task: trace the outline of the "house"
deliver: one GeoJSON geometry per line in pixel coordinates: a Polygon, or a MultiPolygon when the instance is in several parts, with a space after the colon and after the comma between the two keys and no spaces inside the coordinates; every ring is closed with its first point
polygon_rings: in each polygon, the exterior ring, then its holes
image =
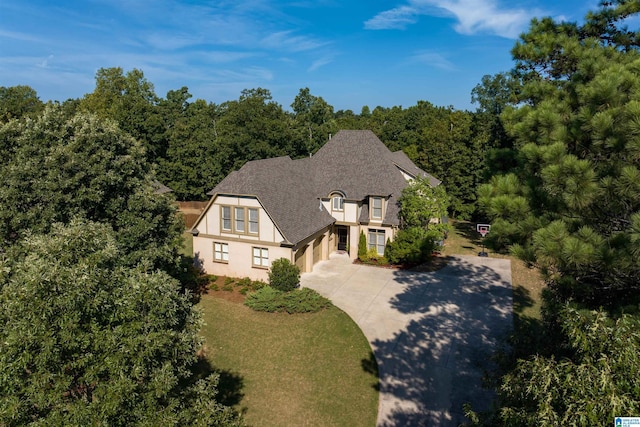
{"type": "Polygon", "coordinates": [[[352,259],[356,258],[360,233],[364,232],[369,248],[383,254],[387,239],[392,240],[399,227],[398,200],[402,190],[416,176],[426,176],[433,187],[439,185],[440,181],[418,168],[402,151],[392,152],[370,130],[344,130],[339,132],[311,157],[293,160],[288,156],[247,162],[240,170],[231,173],[208,193],[212,198],[192,228],[194,255],[205,271],[211,274],[267,280],[270,263],[277,258],[286,258],[300,267],[301,273],[310,271],[316,262],[327,259],[333,251],[346,251],[352,259]]]}

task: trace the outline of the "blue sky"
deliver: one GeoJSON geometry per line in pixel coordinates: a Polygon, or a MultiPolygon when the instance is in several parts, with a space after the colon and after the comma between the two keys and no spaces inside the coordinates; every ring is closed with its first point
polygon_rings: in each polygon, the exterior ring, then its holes
{"type": "Polygon", "coordinates": [[[217,103],[238,98],[243,89],[262,87],[270,90],[274,100],[288,109],[300,88],[309,87],[312,95],[323,97],[335,110],[350,109],[359,114],[363,105],[371,107],[413,106],[420,100],[461,109],[475,109],[470,102],[470,92],[484,75],[508,70],[513,66],[510,51],[518,35],[527,29],[530,18],[544,16],[579,22],[588,10],[597,8],[598,0],[363,0],[297,0],[285,1],[251,0],[190,1],[186,0],[118,0],[36,1],[0,0],[0,86],[30,85],[44,101],[81,97],[95,88],[95,72],[102,67],[121,67],[126,71],[138,67],[153,84],[157,94],[164,97],[169,90],[187,86],[193,97],[217,103]]]}

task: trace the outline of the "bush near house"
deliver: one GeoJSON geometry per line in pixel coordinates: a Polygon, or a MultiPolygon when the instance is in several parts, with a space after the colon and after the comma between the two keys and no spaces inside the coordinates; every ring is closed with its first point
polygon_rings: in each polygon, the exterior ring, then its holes
{"type": "Polygon", "coordinates": [[[358,248],[358,256],[359,260],[363,262],[367,260],[367,244],[365,235],[363,231],[361,231],[359,239],[358,248]]]}
{"type": "Polygon", "coordinates": [[[299,313],[306,313],[317,312],[331,306],[331,302],[326,298],[322,296],[314,290],[307,288],[290,292],[285,292],[275,289],[270,286],[265,286],[259,290],[248,295],[244,304],[256,311],[275,312],[286,312],[290,314],[299,313]]]}
{"type": "Polygon", "coordinates": [[[299,286],[300,276],[300,271],[299,267],[292,263],[287,259],[281,258],[273,261],[269,274],[269,283],[272,288],[284,292],[288,292],[293,290],[299,286]]]}
{"type": "Polygon", "coordinates": [[[434,251],[439,246],[435,243],[441,239],[441,235],[438,231],[428,230],[421,227],[412,227],[398,231],[394,241],[387,243],[385,253],[385,257],[393,264],[419,264],[428,260],[434,251]]]}

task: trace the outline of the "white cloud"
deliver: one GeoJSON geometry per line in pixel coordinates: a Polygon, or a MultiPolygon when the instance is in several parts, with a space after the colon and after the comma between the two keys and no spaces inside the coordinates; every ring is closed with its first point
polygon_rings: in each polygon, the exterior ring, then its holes
{"type": "Polygon", "coordinates": [[[307,71],[312,72],[322,67],[323,66],[333,62],[333,58],[327,56],[313,61],[307,71]]]}
{"type": "Polygon", "coordinates": [[[423,63],[433,67],[445,70],[450,71],[456,70],[456,66],[451,62],[443,55],[439,53],[435,52],[426,51],[422,51],[415,54],[412,58],[413,61],[423,63]]]}
{"type": "Polygon", "coordinates": [[[403,28],[410,24],[417,22],[419,15],[442,16],[443,12],[457,21],[453,28],[461,34],[489,33],[508,38],[516,38],[521,32],[525,30],[531,18],[541,13],[536,10],[528,10],[520,8],[514,9],[509,9],[498,4],[497,0],[409,0],[409,3],[380,13],[373,18],[365,22],[365,29],[382,29],[403,28]]]}
{"type": "Polygon", "coordinates": [[[408,25],[417,22],[418,11],[412,7],[408,6],[402,6],[379,13],[374,17],[366,21],[364,24],[365,29],[379,30],[382,29],[404,29],[408,25]]]}
{"type": "Polygon", "coordinates": [[[270,34],[261,41],[261,45],[266,48],[284,50],[295,52],[311,50],[321,47],[327,44],[326,42],[322,42],[309,37],[293,35],[293,31],[281,31],[270,34]]]}

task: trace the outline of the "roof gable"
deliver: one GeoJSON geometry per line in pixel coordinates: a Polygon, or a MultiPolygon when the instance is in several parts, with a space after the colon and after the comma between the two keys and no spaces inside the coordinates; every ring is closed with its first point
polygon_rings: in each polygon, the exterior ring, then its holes
{"type": "Polygon", "coordinates": [[[289,244],[296,244],[334,222],[334,218],[324,208],[319,200],[338,190],[348,199],[360,201],[370,196],[382,196],[387,198],[387,209],[383,222],[387,224],[398,224],[398,199],[407,182],[400,170],[413,177],[423,174],[429,178],[433,186],[441,182],[416,167],[403,152],[392,153],[371,130],[342,130],[332,138],[312,157],[293,160],[289,156],[247,162],[240,170],[231,173],[207,194],[249,195],[256,196],[289,244]]]}

